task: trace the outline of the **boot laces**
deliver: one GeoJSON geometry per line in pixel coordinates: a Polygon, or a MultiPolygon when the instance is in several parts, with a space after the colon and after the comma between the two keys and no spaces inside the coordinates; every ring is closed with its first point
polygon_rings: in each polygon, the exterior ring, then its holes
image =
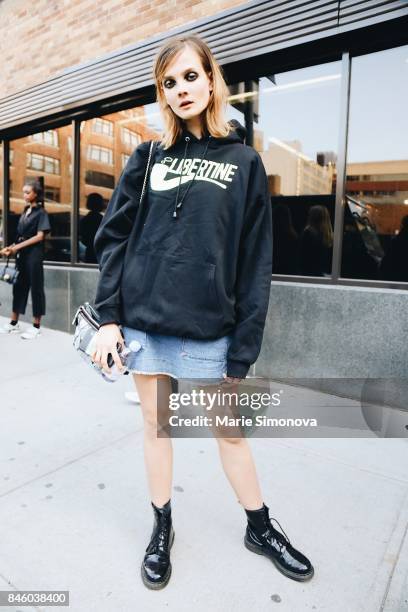
{"type": "Polygon", "coordinates": [[[273,517],[269,517],[269,510],[267,514],[268,516],[268,520],[269,520],[271,524],[270,526],[279,538],[276,538],[279,542],[285,545],[289,544],[291,547],[291,544],[289,538],[285,532],[284,531],[278,520],[273,517]],[[276,521],[276,522],[283,533],[283,535],[277,531],[274,527],[272,523],[272,521],[276,521]],[[282,542],[283,536],[287,540],[282,542]]]}

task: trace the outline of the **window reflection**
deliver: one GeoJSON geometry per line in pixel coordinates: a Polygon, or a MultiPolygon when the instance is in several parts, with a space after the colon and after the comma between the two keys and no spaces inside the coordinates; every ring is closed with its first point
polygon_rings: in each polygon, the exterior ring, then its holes
{"type": "Polygon", "coordinates": [[[94,238],[116,184],[131,154],[140,143],[149,140],[156,140],[160,137],[162,126],[157,104],[150,104],[144,106],[120,111],[101,117],[82,122],[80,127],[81,139],[80,184],[80,209],[78,255],[79,261],[90,263],[97,263],[93,245],[94,238]]]}
{"type": "Polygon", "coordinates": [[[90,145],[88,148],[88,159],[91,160],[99,161],[105,164],[109,165],[113,165],[113,153],[112,149],[95,145],[90,145]]]}
{"type": "Polygon", "coordinates": [[[49,215],[51,226],[51,231],[47,236],[45,244],[45,259],[49,261],[58,261],[69,262],[71,258],[70,238],[71,234],[71,211],[72,207],[71,176],[70,167],[72,162],[71,149],[69,142],[72,130],[71,124],[63,127],[38,133],[10,142],[10,206],[8,220],[9,243],[14,241],[18,220],[25,208],[22,190],[26,180],[36,178],[42,184],[44,197],[44,206],[49,215]]]}
{"type": "Polygon", "coordinates": [[[54,147],[58,147],[58,134],[57,130],[47,130],[49,131],[42,132],[35,134],[31,135],[30,137],[33,142],[38,142],[42,143],[47,144],[54,147]]]}
{"type": "Polygon", "coordinates": [[[315,276],[329,276],[331,272],[336,175],[340,82],[340,62],[331,62],[323,65],[266,76],[259,79],[252,96],[253,114],[253,133],[254,147],[259,151],[267,171],[273,207],[274,235],[273,274],[281,274],[315,276]]]}
{"type": "Polygon", "coordinates": [[[51,174],[60,174],[60,169],[59,160],[52,157],[47,156],[33,153],[27,153],[27,157],[26,168],[51,174]]]}
{"type": "Polygon", "coordinates": [[[127,128],[122,128],[121,133],[122,142],[127,145],[132,149],[136,148],[141,141],[140,138],[140,134],[137,132],[127,128]]]}
{"type": "Polygon", "coordinates": [[[100,118],[96,118],[92,120],[92,132],[97,133],[103,134],[110,137],[113,137],[113,130],[114,124],[112,121],[100,118]]]}
{"type": "Polygon", "coordinates": [[[358,57],[352,60],[350,109],[347,161],[346,198],[342,259],[342,276],[350,278],[373,279],[408,282],[408,146],[407,142],[408,126],[406,103],[408,92],[408,45],[386,51],[358,57]]]}

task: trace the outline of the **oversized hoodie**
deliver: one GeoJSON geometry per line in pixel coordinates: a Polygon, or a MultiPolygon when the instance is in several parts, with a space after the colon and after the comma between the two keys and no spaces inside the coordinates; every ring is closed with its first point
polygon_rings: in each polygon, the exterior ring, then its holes
{"type": "Polygon", "coordinates": [[[150,143],[144,141],[132,153],[114,191],[94,242],[100,272],[95,303],[102,325],[113,322],[145,331],[196,339],[214,339],[233,334],[227,356],[227,376],[245,378],[249,368],[257,359],[261,347],[269,300],[272,269],[272,218],[267,176],[260,156],[253,148],[244,144],[245,129],[237,120],[231,120],[232,130],[227,137],[215,138],[207,133],[200,139],[185,128],[179,140],[166,151],[160,144],[156,149],[145,197],[138,211],[150,143]]]}

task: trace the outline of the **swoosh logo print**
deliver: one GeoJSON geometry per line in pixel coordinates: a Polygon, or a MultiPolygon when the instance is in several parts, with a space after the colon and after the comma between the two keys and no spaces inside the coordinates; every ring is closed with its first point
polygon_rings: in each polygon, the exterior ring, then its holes
{"type": "Polygon", "coordinates": [[[167,178],[168,173],[169,175],[169,170],[166,165],[156,163],[153,167],[151,171],[150,182],[152,189],[156,191],[164,191],[172,189],[178,186],[179,181],[181,185],[190,181],[193,179],[193,174],[188,174],[181,177],[181,183],[180,181],[180,177],[181,176],[177,175],[173,178],[167,178]]]}
{"type": "MultiPolygon", "coordinates": [[[[182,175],[180,181],[180,175],[171,170],[164,164],[155,163],[152,168],[150,178],[150,186],[155,191],[167,191],[178,187],[179,183],[182,185],[194,179],[194,173],[182,175]],[[169,175],[176,175],[173,177],[169,177],[169,175]]],[[[196,175],[195,180],[210,182],[215,184],[224,189],[228,188],[227,186],[216,180],[209,178],[196,175]]]]}

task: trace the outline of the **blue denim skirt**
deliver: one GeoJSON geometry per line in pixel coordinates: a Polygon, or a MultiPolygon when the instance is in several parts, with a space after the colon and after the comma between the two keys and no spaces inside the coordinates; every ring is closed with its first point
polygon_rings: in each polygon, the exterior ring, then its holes
{"type": "Polygon", "coordinates": [[[223,381],[223,374],[227,372],[227,354],[232,337],[232,333],[214,340],[191,339],[184,337],[179,337],[144,331],[122,326],[122,330],[126,346],[132,351],[128,362],[129,372],[144,374],[166,374],[176,379],[206,380],[210,379],[215,383],[223,381]]]}

